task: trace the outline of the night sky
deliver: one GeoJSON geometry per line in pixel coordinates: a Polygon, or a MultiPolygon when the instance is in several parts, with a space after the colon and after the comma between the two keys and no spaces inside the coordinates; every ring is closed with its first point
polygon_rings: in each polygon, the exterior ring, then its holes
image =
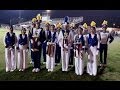
{"type": "MultiPolygon", "coordinates": [[[[51,16],[51,18],[62,18],[66,16],[71,16],[69,17],[76,16],[82,16],[84,17],[84,21],[86,22],[90,22],[92,20],[99,21],[104,19],[108,19],[110,23],[111,22],[113,22],[117,23],[115,22],[119,23],[120,22],[119,18],[120,20],[120,10],[52,10],[50,14],[51,16]]],[[[19,10],[0,10],[0,23],[4,23],[9,24],[10,20],[10,19],[14,19],[19,17],[19,10]]],[[[46,10],[21,10],[22,14],[21,12],[21,17],[25,19],[25,21],[30,20],[34,17],[39,13],[41,14],[41,13],[45,11],[46,10]]]]}

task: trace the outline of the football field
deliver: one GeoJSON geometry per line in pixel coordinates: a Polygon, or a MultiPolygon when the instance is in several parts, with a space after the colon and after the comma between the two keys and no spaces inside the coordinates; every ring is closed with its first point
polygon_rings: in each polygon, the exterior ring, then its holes
{"type": "MultiPolygon", "coordinates": [[[[5,69],[5,50],[3,42],[3,38],[7,30],[1,28],[0,31],[0,80],[72,80],[89,81],[107,81],[105,80],[110,81],[120,81],[120,39],[119,37],[115,37],[114,42],[110,44],[108,48],[109,48],[108,53],[108,65],[100,74],[100,71],[98,71],[98,75],[96,76],[89,76],[89,75],[85,73],[81,76],[77,76],[75,73],[75,72],[74,68],[69,68],[69,71],[68,72],[64,72],[64,74],[61,70],[61,65],[55,67],[55,68],[54,72],[47,72],[46,67],[45,69],[45,65],[42,65],[41,68],[42,68],[40,72],[38,73],[32,73],[32,70],[33,68],[31,64],[29,64],[30,60],[30,55],[29,53],[29,58],[27,62],[28,63],[28,67],[24,72],[20,72],[17,70],[16,70],[13,72],[7,72],[6,74],[5,69]]],[[[13,31],[18,34],[21,32],[19,31],[13,31]]]]}

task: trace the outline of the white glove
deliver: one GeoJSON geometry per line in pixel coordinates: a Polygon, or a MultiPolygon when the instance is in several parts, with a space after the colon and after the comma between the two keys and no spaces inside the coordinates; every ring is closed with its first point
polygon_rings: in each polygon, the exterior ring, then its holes
{"type": "Polygon", "coordinates": [[[45,39],[44,44],[46,41],[45,39]]]}
{"type": "Polygon", "coordinates": [[[51,44],[49,43],[51,42],[47,42],[47,45],[51,44]]]}
{"type": "Polygon", "coordinates": [[[31,43],[33,43],[33,40],[31,38],[31,43]]]}
{"type": "Polygon", "coordinates": [[[9,50],[12,50],[14,48],[9,48],[9,50]]]}
{"type": "Polygon", "coordinates": [[[30,49],[33,51],[34,53],[34,49],[30,49]]]}
{"type": "Polygon", "coordinates": [[[67,44],[66,46],[65,44],[65,48],[68,48],[67,44]]]}

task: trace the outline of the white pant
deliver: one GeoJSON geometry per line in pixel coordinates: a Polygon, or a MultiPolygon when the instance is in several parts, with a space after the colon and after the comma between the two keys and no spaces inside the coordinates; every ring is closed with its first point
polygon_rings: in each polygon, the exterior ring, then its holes
{"type": "Polygon", "coordinates": [[[84,71],[84,63],[83,58],[78,57],[74,57],[75,59],[75,73],[78,75],[82,75],[84,71]]]}
{"type": "Polygon", "coordinates": [[[97,72],[97,54],[96,56],[97,51],[97,47],[96,46],[94,47],[91,46],[89,49],[88,61],[87,66],[87,74],[88,72],[91,76],[92,75],[96,76],[97,72]]]}
{"type": "Polygon", "coordinates": [[[17,65],[18,67],[16,68],[21,69],[26,69],[27,65],[27,60],[28,54],[26,50],[26,49],[21,50],[21,48],[18,53],[18,60],[17,65]]]}
{"type": "Polygon", "coordinates": [[[6,67],[6,71],[15,70],[16,68],[15,54],[15,49],[11,49],[10,51],[10,48],[5,48],[5,57],[6,67]]]}
{"type": "Polygon", "coordinates": [[[48,71],[53,71],[55,66],[55,54],[56,48],[55,46],[54,53],[53,57],[50,57],[47,53],[46,56],[46,69],[50,70],[48,71]]]}
{"type": "Polygon", "coordinates": [[[62,50],[64,49],[62,47],[61,49],[61,53],[62,65],[62,71],[68,71],[68,66],[70,53],[70,49],[69,48],[67,52],[62,50]]]}
{"type": "Polygon", "coordinates": [[[55,57],[51,57],[47,55],[46,54],[47,59],[46,64],[46,68],[51,71],[53,71],[53,70],[55,66],[55,57]]]}

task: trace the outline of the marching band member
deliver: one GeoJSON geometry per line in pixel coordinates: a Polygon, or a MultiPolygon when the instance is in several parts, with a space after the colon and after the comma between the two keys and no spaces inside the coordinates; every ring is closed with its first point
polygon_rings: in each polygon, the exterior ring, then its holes
{"type": "MultiPolygon", "coordinates": [[[[36,30],[36,23],[37,19],[35,18],[33,18],[32,21],[32,28],[33,29],[29,30],[28,36],[29,34],[29,39],[30,47],[31,49],[31,42],[30,42],[34,31],[36,30]]],[[[32,64],[34,62],[33,59],[33,55],[31,50],[30,48],[31,54],[31,60],[30,64],[32,64]]]]}
{"type": "Polygon", "coordinates": [[[18,44],[17,48],[18,52],[18,65],[17,63],[19,71],[24,71],[26,69],[27,65],[27,61],[28,53],[27,54],[29,47],[28,43],[29,45],[28,41],[28,37],[26,33],[26,29],[24,27],[21,31],[21,35],[20,33],[18,39],[18,44]]]}
{"type": "Polygon", "coordinates": [[[88,45],[87,36],[89,33],[88,29],[88,25],[85,23],[82,25],[83,29],[83,34],[85,41],[85,46],[84,51],[86,52],[83,54],[88,56],[88,45]]]}
{"type": "MultiPolygon", "coordinates": [[[[57,39],[56,47],[55,60],[56,65],[60,65],[61,53],[61,46],[60,48],[59,43],[57,39]]],[[[56,26],[56,30],[57,38],[59,36],[60,32],[62,29],[62,24],[61,23],[57,23],[56,26]]]]}
{"type": "Polygon", "coordinates": [[[50,23],[48,22],[46,22],[45,27],[45,39],[43,43],[43,60],[44,58],[43,64],[47,63],[46,62],[46,49],[47,43],[50,39],[50,23]]]}
{"type": "Polygon", "coordinates": [[[68,71],[69,58],[71,43],[72,39],[70,33],[69,27],[69,23],[66,23],[65,26],[65,30],[60,31],[60,33],[58,37],[59,44],[61,47],[61,52],[62,66],[62,71],[68,71]]]}
{"type": "Polygon", "coordinates": [[[4,39],[5,51],[5,56],[6,68],[6,72],[11,71],[9,72],[13,72],[16,68],[15,54],[15,47],[17,40],[17,38],[14,32],[13,31],[13,26],[10,26],[9,31],[10,32],[7,32],[4,39]]]}
{"type": "Polygon", "coordinates": [[[74,30],[75,24],[73,23],[71,23],[70,28],[70,32],[72,39],[70,50],[69,65],[69,66],[73,67],[74,52],[73,48],[74,44],[73,46],[75,32],[75,28],[74,30]]]}
{"type": "Polygon", "coordinates": [[[96,34],[96,26],[95,28],[96,24],[93,20],[91,23],[91,29],[90,27],[91,31],[90,34],[87,35],[88,45],[89,45],[88,52],[88,58],[87,69],[87,73],[90,75],[96,76],[97,72],[97,56],[99,51],[100,43],[100,39],[98,34],[96,34]]]}
{"type": "Polygon", "coordinates": [[[56,26],[52,25],[50,27],[51,32],[50,35],[51,36],[49,41],[47,43],[47,48],[46,61],[46,68],[48,69],[48,73],[50,70],[51,72],[54,70],[55,64],[55,57],[56,45],[57,39],[57,35],[55,31],[55,27],[56,26]]]}
{"type": "Polygon", "coordinates": [[[77,33],[74,37],[74,51],[75,65],[75,73],[78,75],[82,75],[84,71],[84,60],[83,59],[84,55],[85,41],[83,34],[82,35],[83,30],[80,26],[79,28],[78,26],[77,33]]]}
{"type": "Polygon", "coordinates": [[[107,21],[104,20],[103,22],[102,25],[103,26],[102,29],[103,29],[103,32],[100,32],[100,61],[101,63],[100,66],[106,66],[107,62],[106,62],[106,59],[107,59],[108,41],[109,40],[109,45],[114,40],[113,36],[111,35],[111,33],[109,33],[109,31],[108,32],[106,31],[107,30],[107,21]],[[102,54],[103,54],[104,51],[104,59],[102,59],[102,56],[103,56],[102,54]],[[110,40],[109,39],[110,39],[110,40]]]}
{"type": "Polygon", "coordinates": [[[33,33],[31,41],[31,49],[33,56],[34,63],[34,67],[32,71],[33,72],[39,72],[40,70],[40,65],[41,55],[42,43],[44,40],[45,33],[44,35],[43,30],[44,29],[40,28],[40,22],[37,22],[36,25],[36,29],[33,33]]]}

